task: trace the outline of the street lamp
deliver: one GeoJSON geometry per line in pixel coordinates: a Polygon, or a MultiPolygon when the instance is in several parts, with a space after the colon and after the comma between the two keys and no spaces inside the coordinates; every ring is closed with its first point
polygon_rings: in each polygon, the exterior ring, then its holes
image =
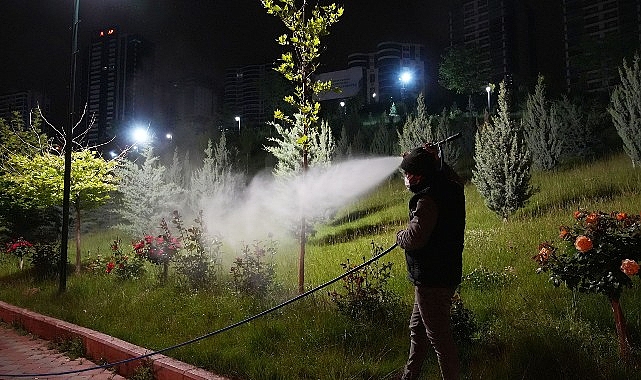
{"type": "Polygon", "coordinates": [[[72,32],[72,46],[71,51],[72,55],[71,64],[70,87],[69,112],[69,121],[64,130],[64,138],[65,142],[64,157],[63,191],[62,222],[59,268],[59,293],[66,291],[68,236],[69,230],[70,199],[72,150],[74,115],[75,107],[76,75],[78,48],[79,0],[74,0],[72,32]]]}
{"type": "Polygon", "coordinates": [[[241,129],[241,120],[240,116],[235,116],[234,120],[238,122],[238,129],[240,135],[241,129]]]}
{"type": "Polygon", "coordinates": [[[487,93],[488,112],[489,114],[490,110],[490,94],[492,89],[490,85],[487,85],[485,89],[487,93]]]}
{"type": "Polygon", "coordinates": [[[399,80],[401,83],[401,100],[404,101],[405,95],[406,86],[411,82],[413,78],[412,74],[409,70],[405,69],[400,73],[399,80]]]}

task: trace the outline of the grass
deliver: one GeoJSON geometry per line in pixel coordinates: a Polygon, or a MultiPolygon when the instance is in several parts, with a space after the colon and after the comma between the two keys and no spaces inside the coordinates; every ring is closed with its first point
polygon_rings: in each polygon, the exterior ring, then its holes
{"type": "MultiPolygon", "coordinates": [[[[473,312],[478,328],[473,341],[459,346],[465,379],[640,379],[639,370],[619,363],[613,317],[605,295],[574,294],[565,288],[554,288],[544,275],[537,275],[532,258],[539,242],[556,239],[559,224],[571,224],[573,211],[578,208],[641,212],[641,171],[632,169],[627,157],[620,155],[552,173],[535,173],[532,182],[538,190],[527,206],[505,223],[485,207],[473,185],[466,186],[467,224],[464,257],[464,274],[475,278],[462,283],[461,293],[465,306],[473,312]]],[[[402,252],[396,249],[382,259],[394,263],[390,287],[404,302],[392,320],[373,324],[349,320],[338,314],[323,290],[251,323],[167,353],[173,357],[233,378],[254,379],[392,379],[404,365],[409,345],[407,326],[413,290],[406,279],[402,252]]],[[[0,258],[0,300],[106,333],[150,349],[164,348],[227,326],[295,295],[297,244],[283,241],[276,260],[278,281],[284,286],[274,299],[261,301],[231,293],[223,286],[216,290],[188,293],[170,285],[160,286],[153,275],[135,282],[119,282],[105,275],[70,275],[67,293],[57,294],[57,281],[37,282],[25,271],[19,272],[16,262],[7,257],[0,258]]],[[[396,179],[384,183],[372,194],[338,214],[333,221],[319,227],[307,246],[305,282],[309,288],[342,274],[341,263],[349,259],[356,263],[369,256],[372,241],[386,248],[394,242],[395,232],[403,226],[407,217],[406,202],[409,197],[400,180],[396,179]]],[[[625,291],[621,300],[636,353],[641,342],[641,293],[636,279],[634,288],[625,291]]],[[[107,254],[111,242],[119,233],[114,230],[84,235],[85,254],[107,254]]],[[[439,370],[432,356],[425,366],[423,378],[436,378],[439,370]]],[[[69,257],[76,253],[72,245],[69,257]]]]}

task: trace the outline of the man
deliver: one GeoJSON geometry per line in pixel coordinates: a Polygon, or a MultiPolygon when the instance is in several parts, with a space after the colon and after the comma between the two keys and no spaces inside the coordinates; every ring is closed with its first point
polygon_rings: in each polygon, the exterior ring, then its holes
{"type": "Polygon", "coordinates": [[[412,150],[404,155],[400,168],[403,173],[406,186],[414,194],[409,202],[410,220],[407,228],[397,233],[397,244],[405,250],[405,254],[409,279],[415,286],[415,300],[410,322],[410,344],[409,357],[405,367],[402,380],[418,379],[423,364],[431,344],[437,355],[442,377],[444,380],[459,379],[459,364],[457,350],[450,327],[450,312],[452,296],[461,281],[462,271],[462,257],[465,222],[465,203],[463,182],[448,165],[442,162],[439,152],[435,147],[428,145],[412,150]]]}

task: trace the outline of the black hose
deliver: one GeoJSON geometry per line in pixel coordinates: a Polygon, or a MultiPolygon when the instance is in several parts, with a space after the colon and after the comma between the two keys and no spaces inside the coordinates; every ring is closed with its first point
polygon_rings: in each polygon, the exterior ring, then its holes
{"type": "Polygon", "coordinates": [[[178,344],[142,355],[115,362],[79,370],[68,371],[52,373],[34,374],[0,374],[0,378],[11,377],[11,378],[26,377],[36,377],[55,376],[72,374],[94,370],[104,369],[146,358],[188,345],[229,330],[254,320],[277,310],[309,295],[338,281],[344,277],[356,272],[376,261],[397,247],[396,243],[384,251],[374,256],[368,260],[337,277],[316,287],[271,308],[254,315],[243,320],[206,334],[178,344]]]}

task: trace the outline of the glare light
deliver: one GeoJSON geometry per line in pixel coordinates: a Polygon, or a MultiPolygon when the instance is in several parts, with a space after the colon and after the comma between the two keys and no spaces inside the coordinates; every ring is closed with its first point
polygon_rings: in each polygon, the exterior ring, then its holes
{"type": "Polygon", "coordinates": [[[409,71],[406,71],[402,72],[399,78],[400,81],[404,84],[405,84],[409,83],[412,79],[412,75],[409,71]]]}
{"type": "Polygon", "coordinates": [[[147,143],[150,139],[150,136],[149,132],[147,128],[140,127],[133,130],[132,135],[133,141],[138,144],[143,144],[147,143]]]}

